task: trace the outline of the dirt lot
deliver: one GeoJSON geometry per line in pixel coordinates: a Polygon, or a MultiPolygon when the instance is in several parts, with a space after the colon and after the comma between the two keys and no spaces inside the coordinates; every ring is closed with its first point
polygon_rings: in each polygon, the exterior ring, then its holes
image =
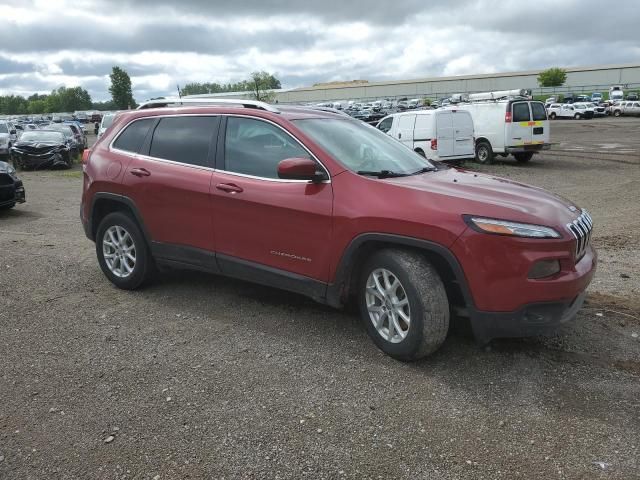
{"type": "Polygon", "coordinates": [[[554,338],[494,341],[489,348],[478,348],[470,338],[452,335],[438,354],[416,364],[402,364],[378,352],[353,314],[335,311],[301,297],[263,287],[196,273],[172,272],[141,292],[125,292],[113,288],[98,269],[93,244],[84,237],[78,218],[81,172],[24,172],[28,203],[0,216],[0,479],[80,478],[84,479],[223,478],[400,478],[423,479],[496,478],[623,479],[640,478],[640,213],[640,120],[622,119],[553,122],[554,151],[522,166],[509,159],[481,170],[539,185],[573,199],[593,213],[600,265],[587,302],[575,321],[554,338]]]}

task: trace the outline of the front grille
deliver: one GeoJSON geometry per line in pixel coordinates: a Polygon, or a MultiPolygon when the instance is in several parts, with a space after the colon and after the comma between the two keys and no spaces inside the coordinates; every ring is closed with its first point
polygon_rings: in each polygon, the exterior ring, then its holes
{"type": "Polygon", "coordinates": [[[593,222],[589,213],[585,210],[583,210],[580,216],[575,220],[566,226],[576,239],[576,261],[583,257],[590,242],[593,228],[593,222]]]}

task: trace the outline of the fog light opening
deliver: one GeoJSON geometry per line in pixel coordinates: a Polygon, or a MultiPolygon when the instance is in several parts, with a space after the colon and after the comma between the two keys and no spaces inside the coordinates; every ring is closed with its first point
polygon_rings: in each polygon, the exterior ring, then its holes
{"type": "Polygon", "coordinates": [[[534,263],[529,272],[528,277],[530,279],[540,279],[552,276],[560,272],[561,268],[559,260],[553,259],[554,260],[547,259],[549,260],[540,260],[534,263]]]}

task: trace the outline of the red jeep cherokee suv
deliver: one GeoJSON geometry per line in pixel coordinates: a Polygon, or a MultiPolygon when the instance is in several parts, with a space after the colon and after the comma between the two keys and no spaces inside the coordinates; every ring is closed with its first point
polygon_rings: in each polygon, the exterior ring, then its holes
{"type": "Polygon", "coordinates": [[[87,237],[95,242],[99,264],[107,278],[119,288],[134,290],[153,277],[156,265],[193,268],[286,289],[338,308],[355,297],[368,333],[383,352],[402,360],[413,360],[434,352],[445,340],[452,314],[469,317],[475,337],[483,343],[495,337],[539,335],[551,332],[578,312],[595,269],[596,255],[591,246],[592,220],[587,212],[549,192],[512,181],[432,163],[376,129],[344,115],[304,107],[276,107],[258,102],[218,101],[203,105],[168,99],[149,103],[141,109],[119,115],[85,159],[81,217],[87,237]]]}

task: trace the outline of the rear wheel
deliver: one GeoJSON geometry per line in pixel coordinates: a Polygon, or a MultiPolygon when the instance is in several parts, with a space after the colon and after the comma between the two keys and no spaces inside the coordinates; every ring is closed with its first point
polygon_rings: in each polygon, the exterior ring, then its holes
{"type": "Polygon", "coordinates": [[[476,146],[476,162],[483,164],[491,164],[494,158],[494,154],[490,144],[485,141],[479,141],[476,146]]]}
{"type": "Polygon", "coordinates": [[[621,111],[619,110],[614,110],[613,114],[616,118],[617,117],[621,116],[621,111]]]}
{"type": "Polygon", "coordinates": [[[7,205],[1,206],[0,205],[0,210],[8,210],[14,207],[15,207],[15,203],[12,203],[7,205]]]}
{"type": "Polygon", "coordinates": [[[419,148],[415,150],[415,152],[422,156],[426,158],[426,156],[423,150],[419,148]]]}
{"type": "Polygon", "coordinates": [[[365,264],[359,282],[359,300],[361,316],[368,333],[376,345],[386,354],[403,361],[413,361],[435,352],[445,340],[449,326],[449,304],[444,286],[437,272],[421,254],[403,250],[387,249],[375,253],[365,264]]]}
{"type": "Polygon", "coordinates": [[[96,252],[100,266],[103,272],[112,283],[119,288],[130,290],[138,288],[150,279],[154,271],[154,263],[140,228],[134,220],[126,214],[121,212],[115,212],[109,214],[101,221],[96,234],[96,252]]]}
{"type": "Polygon", "coordinates": [[[575,114],[574,119],[578,120],[581,119],[581,114],[575,114]]]}
{"type": "Polygon", "coordinates": [[[556,114],[555,112],[551,112],[549,115],[549,117],[551,120],[555,120],[556,118],[556,114]]]}
{"type": "Polygon", "coordinates": [[[532,158],[534,154],[533,152],[525,152],[521,153],[515,153],[514,156],[517,161],[521,163],[525,163],[530,161],[532,158]]]}

